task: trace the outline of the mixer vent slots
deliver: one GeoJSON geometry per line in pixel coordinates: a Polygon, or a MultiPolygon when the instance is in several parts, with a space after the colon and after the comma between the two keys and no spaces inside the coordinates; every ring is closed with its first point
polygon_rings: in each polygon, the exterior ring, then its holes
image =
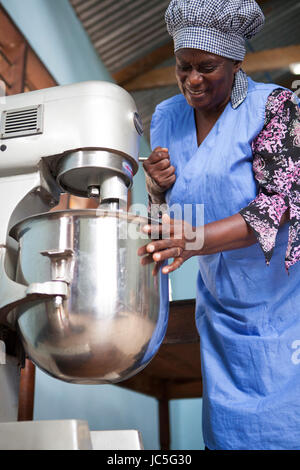
{"type": "Polygon", "coordinates": [[[13,109],[3,111],[1,116],[0,137],[1,139],[5,139],[17,137],[22,137],[31,135],[40,134],[43,132],[43,105],[37,105],[33,106],[13,109]]]}

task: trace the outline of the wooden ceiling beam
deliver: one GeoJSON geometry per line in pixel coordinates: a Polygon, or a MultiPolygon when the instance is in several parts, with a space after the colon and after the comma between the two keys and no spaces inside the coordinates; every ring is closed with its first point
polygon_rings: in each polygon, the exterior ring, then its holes
{"type": "Polygon", "coordinates": [[[2,6],[0,6],[0,30],[1,34],[0,41],[0,80],[3,80],[5,87],[5,93],[8,95],[20,93],[24,90],[24,77],[26,60],[27,46],[25,39],[10,20],[2,6]]]}
{"type": "Polygon", "coordinates": [[[155,69],[143,74],[132,80],[124,84],[123,85],[126,90],[130,92],[155,88],[167,86],[176,84],[175,71],[174,66],[170,66],[159,69],[155,69]]]}
{"type": "MultiPolygon", "coordinates": [[[[287,68],[291,63],[300,62],[300,45],[296,45],[287,47],[265,50],[247,54],[243,63],[243,70],[249,74],[259,72],[263,72],[287,68]]],[[[174,66],[152,70],[143,74],[136,78],[126,83],[124,86],[128,91],[134,91],[154,88],[172,85],[176,85],[176,82],[174,66]]]]}
{"type": "Polygon", "coordinates": [[[271,49],[247,54],[245,58],[243,68],[248,73],[262,72],[276,70],[286,68],[291,64],[296,62],[300,62],[300,45],[294,45],[281,48],[271,49]]]}
{"type": "Polygon", "coordinates": [[[56,82],[27,42],[22,34],[13,22],[3,7],[0,5],[0,80],[3,80],[6,86],[6,94],[9,95],[21,93],[25,90],[26,91],[51,87],[56,85],[56,82]]]}
{"type": "Polygon", "coordinates": [[[156,49],[147,55],[143,57],[121,70],[112,75],[113,77],[119,85],[124,86],[128,82],[145,73],[149,71],[169,58],[173,56],[174,50],[173,42],[172,41],[156,49]]]}

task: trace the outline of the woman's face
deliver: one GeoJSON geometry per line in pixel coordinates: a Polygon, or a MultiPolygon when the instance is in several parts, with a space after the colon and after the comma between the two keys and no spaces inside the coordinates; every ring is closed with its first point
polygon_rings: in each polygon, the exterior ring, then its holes
{"type": "Polygon", "coordinates": [[[176,76],[180,90],[190,105],[196,109],[207,111],[220,109],[230,100],[231,92],[235,73],[239,70],[242,63],[210,53],[195,49],[180,49],[175,53],[176,61],[176,76]]]}

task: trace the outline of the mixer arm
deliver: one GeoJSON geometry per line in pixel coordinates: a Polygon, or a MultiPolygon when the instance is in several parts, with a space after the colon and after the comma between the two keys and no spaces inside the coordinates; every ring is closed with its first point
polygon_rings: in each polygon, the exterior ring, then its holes
{"type": "Polygon", "coordinates": [[[6,248],[5,246],[0,246],[0,323],[8,324],[10,327],[14,327],[15,320],[14,315],[7,315],[20,304],[24,305],[24,302],[29,302],[54,298],[58,296],[62,298],[67,298],[69,294],[69,290],[68,283],[64,281],[50,281],[42,283],[33,283],[28,286],[18,283],[12,280],[7,276],[4,264],[6,248]]]}
{"type": "MultiPolygon", "coordinates": [[[[58,204],[61,192],[52,175],[48,166],[42,158],[38,164],[35,172],[30,175],[21,175],[14,181],[13,176],[8,182],[8,191],[14,207],[13,211],[10,211],[7,227],[5,227],[7,233],[9,233],[11,228],[21,221],[36,214],[47,212],[56,205],[58,204]]],[[[0,237],[0,243],[2,243],[2,239],[5,237],[0,237]]]]}

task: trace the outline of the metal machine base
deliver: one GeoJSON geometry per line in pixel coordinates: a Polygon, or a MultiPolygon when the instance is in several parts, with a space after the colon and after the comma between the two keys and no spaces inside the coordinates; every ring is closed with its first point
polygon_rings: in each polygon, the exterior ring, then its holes
{"type": "Polygon", "coordinates": [[[5,348],[4,343],[0,340],[0,426],[2,422],[16,421],[18,416],[18,400],[20,375],[19,368],[16,358],[14,358],[5,354],[5,348]]]}
{"type": "Polygon", "coordinates": [[[143,448],[140,432],[134,430],[112,431],[90,431],[86,421],[72,420],[62,420],[58,421],[36,421],[0,423],[0,450],[142,450],[143,448]]]}
{"type": "Polygon", "coordinates": [[[93,450],[142,450],[144,449],[140,432],[135,430],[118,430],[114,431],[90,431],[93,450]]]}

